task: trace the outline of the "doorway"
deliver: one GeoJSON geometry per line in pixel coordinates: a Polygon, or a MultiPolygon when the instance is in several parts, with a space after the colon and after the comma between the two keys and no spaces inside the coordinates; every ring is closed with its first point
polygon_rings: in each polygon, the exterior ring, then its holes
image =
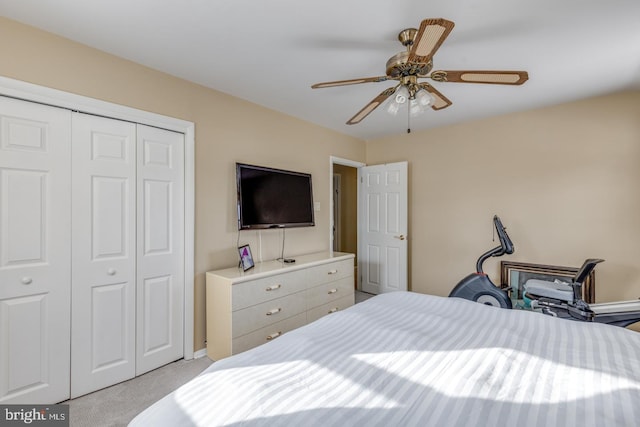
{"type": "Polygon", "coordinates": [[[354,287],[357,291],[359,281],[357,256],[358,244],[358,168],[364,166],[364,163],[331,157],[331,213],[330,248],[334,251],[352,253],[356,255],[354,266],[354,287]]]}

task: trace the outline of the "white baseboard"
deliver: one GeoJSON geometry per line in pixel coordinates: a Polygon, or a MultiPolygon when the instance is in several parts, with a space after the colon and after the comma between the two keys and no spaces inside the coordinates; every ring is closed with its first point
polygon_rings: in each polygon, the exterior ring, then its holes
{"type": "Polygon", "coordinates": [[[193,357],[195,359],[196,359],[207,356],[207,349],[205,348],[194,352],[193,357]]]}

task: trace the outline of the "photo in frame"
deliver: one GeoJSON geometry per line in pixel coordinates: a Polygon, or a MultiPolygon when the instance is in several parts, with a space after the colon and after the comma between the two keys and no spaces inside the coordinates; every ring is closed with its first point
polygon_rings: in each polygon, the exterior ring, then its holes
{"type": "MultiPolygon", "coordinates": [[[[514,305],[522,303],[523,297],[523,287],[527,280],[532,279],[538,279],[552,282],[558,280],[563,282],[570,283],[578,271],[580,267],[569,267],[506,261],[501,261],[501,287],[510,291],[512,301],[514,305]]],[[[590,304],[595,302],[595,269],[589,275],[582,285],[582,297],[586,302],[590,304]]]]}
{"type": "Polygon", "coordinates": [[[244,272],[254,267],[254,263],[251,251],[249,244],[238,247],[238,250],[240,258],[240,265],[244,272]]]}

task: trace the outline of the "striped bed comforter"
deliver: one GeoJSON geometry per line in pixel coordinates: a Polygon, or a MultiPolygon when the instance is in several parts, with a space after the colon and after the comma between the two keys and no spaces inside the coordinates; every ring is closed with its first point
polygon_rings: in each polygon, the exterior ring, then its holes
{"type": "Polygon", "coordinates": [[[341,312],[334,313],[255,349],[214,363],[200,375],[147,409],[132,421],[131,426],[318,426],[640,426],[640,334],[623,328],[558,319],[536,313],[495,308],[456,298],[445,298],[407,292],[396,292],[375,297],[341,312]]]}

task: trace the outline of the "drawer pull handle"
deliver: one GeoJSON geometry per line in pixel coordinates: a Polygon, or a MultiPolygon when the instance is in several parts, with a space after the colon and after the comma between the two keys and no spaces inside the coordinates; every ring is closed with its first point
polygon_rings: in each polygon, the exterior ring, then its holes
{"type": "Polygon", "coordinates": [[[332,309],[328,311],[328,314],[334,313],[338,311],[340,309],[337,307],[336,307],[332,308],[332,309]]]}
{"type": "Polygon", "coordinates": [[[21,279],[21,283],[25,285],[28,285],[32,283],[32,278],[27,276],[26,276],[21,279]]]}
{"type": "Polygon", "coordinates": [[[282,311],[282,309],[280,308],[276,308],[278,309],[273,309],[267,312],[266,315],[269,316],[275,314],[276,314],[282,311]]]}
{"type": "Polygon", "coordinates": [[[337,269],[334,269],[329,271],[328,272],[329,275],[337,274],[338,272],[338,270],[337,269]]]}
{"type": "Polygon", "coordinates": [[[276,284],[278,285],[273,285],[266,288],[266,291],[271,291],[279,289],[281,286],[281,284],[276,284]]]}
{"type": "Polygon", "coordinates": [[[282,334],[282,332],[280,331],[275,333],[274,333],[267,336],[266,339],[268,341],[269,341],[276,338],[282,334]]]}
{"type": "Polygon", "coordinates": [[[338,292],[338,289],[334,288],[330,290],[329,289],[328,294],[333,294],[338,292]]]}

